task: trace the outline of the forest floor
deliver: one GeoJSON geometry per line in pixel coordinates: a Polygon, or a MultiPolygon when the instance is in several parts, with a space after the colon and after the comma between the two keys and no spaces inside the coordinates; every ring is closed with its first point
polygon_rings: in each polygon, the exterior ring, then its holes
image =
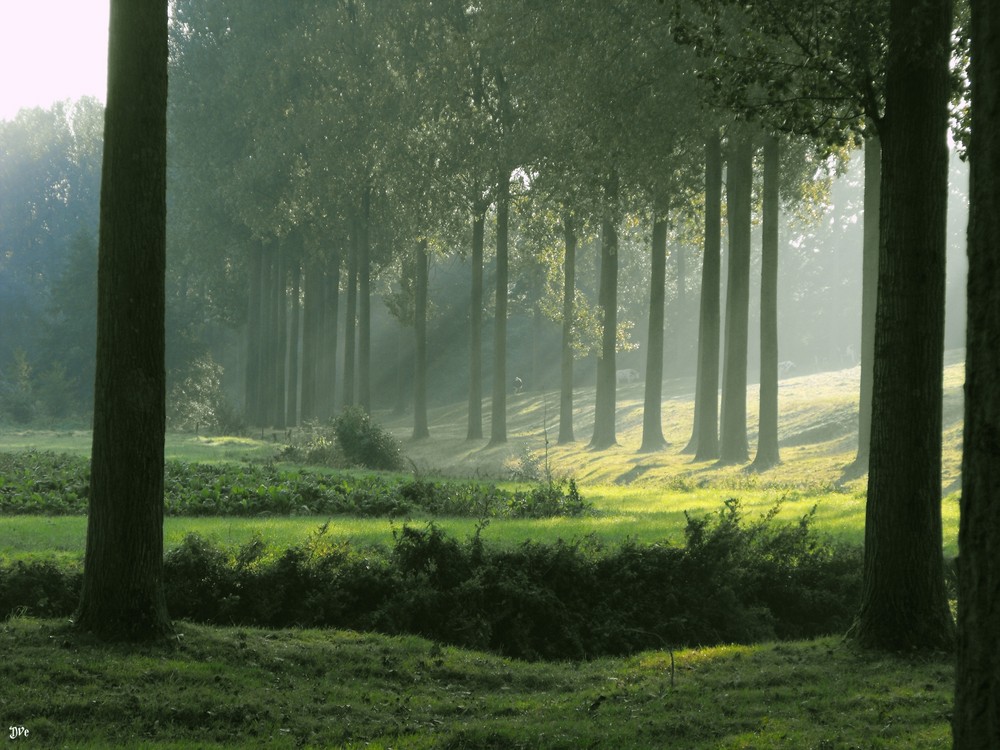
{"type": "MultiPolygon", "coordinates": [[[[816,490],[838,487],[863,491],[866,478],[841,483],[841,475],[856,453],[860,367],[785,378],[779,382],[779,436],[782,464],[759,474],[748,474],[744,465],[718,467],[714,461],[694,462],[690,454],[681,453],[690,438],[693,421],[693,378],[664,381],[662,423],[668,446],[659,452],[641,453],[644,386],[643,382],[617,387],[617,447],[598,451],[587,448],[594,422],[594,387],[579,387],[574,393],[574,443],[558,446],[559,391],[508,394],[507,443],[489,446],[491,401],[484,401],[484,440],[467,441],[467,404],[456,394],[456,403],[429,409],[430,439],[412,441],[412,418],[380,413],[375,417],[403,441],[405,453],[421,471],[433,474],[500,478],[518,474],[526,459],[535,466],[547,465],[555,477],[572,477],[585,485],[617,485],[733,488],[783,487],[816,490]]],[[[943,425],[943,490],[946,495],[960,489],[961,442],[963,414],[964,350],[950,350],[945,357],[943,425]]],[[[748,387],[747,408],[748,439],[752,461],[757,438],[759,388],[754,383],[748,387]]]]}
{"type": "Polygon", "coordinates": [[[0,673],[7,688],[0,702],[0,718],[6,731],[22,733],[15,746],[65,748],[445,748],[452,749],[628,748],[829,750],[835,748],[915,750],[949,747],[953,676],[951,658],[941,654],[913,656],[860,652],[836,638],[742,646],[647,652],[630,657],[579,662],[524,662],[435,644],[422,639],[336,631],[223,628],[177,623],[177,636],[164,645],[133,647],[108,646],[75,634],[63,623],[16,617],[0,624],[0,673]]]}

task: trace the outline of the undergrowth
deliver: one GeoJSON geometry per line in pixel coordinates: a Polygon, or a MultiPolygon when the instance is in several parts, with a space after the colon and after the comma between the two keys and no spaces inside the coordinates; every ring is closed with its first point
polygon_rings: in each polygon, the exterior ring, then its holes
{"type": "MultiPolygon", "coordinates": [[[[421,477],[403,478],[375,474],[327,473],[281,468],[273,464],[208,464],[167,461],[165,470],[164,513],[171,516],[349,515],[360,517],[404,517],[419,514],[479,518],[542,518],[556,516],[577,516],[593,512],[592,506],[580,494],[573,480],[535,484],[525,489],[508,490],[486,483],[467,481],[435,481],[421,477]]],[[[87,510],[89,491],[89,460],[83,457],[35,451],[0,453],[0,515],[28,514],[47,515],[85,514],[87,510]]]]}
{"type": "MultiPolygon", "coordinates": [[[[549,544],[526,542],[514,548],[491,548],[477,533],[463,541],[449,536],[432,524],[399,528],[392,548],[357,548],[346,542],[329,542],[323,526],[303,544],[280,550],[270,549],[259,538],[234,549],[223,548],[194,533],[164,558],[168,608],[174,617],[207,623],[281,627],[332,627],[397,634],[412,633],[448,643],[524,658],[577,659],[663,647],[810,637],[845,630],[857,607],[862,556],[858,548],[832,544],[812,530],[810,514],[793,524],[776,521],[773,514],[747,521],[737,501],[729,501],[718,513],[688,518],[685,545],[623,543],[612,548],[592,538],[549,544]]],[[[18,562],[0,570],[0,617],[17,610],[40,616],[68,616],[72,611],[80,581],[79,567],[60,568],[48,562],[18,562]]]]}

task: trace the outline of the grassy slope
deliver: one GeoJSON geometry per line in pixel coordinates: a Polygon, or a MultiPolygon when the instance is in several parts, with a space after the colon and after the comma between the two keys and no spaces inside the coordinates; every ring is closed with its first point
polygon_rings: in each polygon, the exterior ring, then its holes
{"type": "Polygon", "coordinates": [[[949,657],[935,656],[917,659],[859,653],[835,640],[677,651],[672,684],[668,651],[578,664],[556,663],[531,664],[434,645],[421,639],[334,632],[210,628],[181,623],[181,636],[169,645],[128,650],[87,641],[54,623],[15,618],[0,627],[0,676],[14,687],[0,703],[5,725],[26,726],[35,747],[181,747],[522,748],[824,748],[948,748],[952,671],[949,657]]]}
{"type": "MultiPolygon", "coordinates": [[[[591,431],[593,389],[579,389],[576,395],[576,433],[582,440],[569,446],[549,445],[548,458],[553,475],[576,477],[584,495],[602,512],[597,518],[492,522],[483,538],[498,544],[514,544],[528,537],[540,540],[568,539],[594,533],[613,543],[628,536],[647,541],[681,538],[685,511],[699,514],[717,510],[725,497],[738,496],[749,513],[757,516],[784,498],[784,518],[797,518],[817,505],[817,526],[839,538],[859,544],[863,541],[865,478],[839,485],[840,472],[856,452],[855,419],[859,370],[855,369],[790,378],[782,381],[780,435],[785,441],[821,425],[814,442],[782,447],[783,464],[762,474],[748,474],[739,466],[717,468],[710,462],[695,463],[679,452],[688,438],[692,413],[690,383],[670,381],[665,389],[664,430],[671,445],[665,451],[640,455],[642,384],[618,389],[620,447],[598,452],[588,450],[582,438],[591,431]]],[[[403,441],[406,453],[421,472],[438,475],[506,478],[529,453],[544,466],[546,422],[550,437],[557,433],[554,414],[557,393],[511,396],[508,444],[497,447],[465,440],[465,406],[461,404],[432,409],[430,440],[411,441],[407,419],[376,416],[403,441]]],[[[192,529],[225,544],[241,544],[257,534],[277,546],[299,542],[327,518],[263,519],[166,519],[166,546],[174,546],[192,529]]],[[[83,518],[3,518],[0,557],[53,553],[70,557],[82,557],[85,534],[83,518]]],[[[192,461],[264,459],[275,455],[270,440],[169,435],[167,449],[169,457],[192,461]]],[[[963,364],[953,352],[945,371],[944,490],[957,488],[960,464],[963,364]]],[[[81,431],[5,431],[0,434],[0,449],[33,448],[80,453],[89,452],[89,433],[81,431]]],[[[336,518],[330,527],[331,537],[361,544],[390,543],[392,528],[402,522],[336,518]]],[[[945,554],[957,554],[958,501],[953,494],[943,504],[945,554]]],[[[451,519],[439,524],[461,538],[473,532],[475,521],[451,519]]],[[[756,422],[756,389],[751,386],[749,424],[756,422]]]]}

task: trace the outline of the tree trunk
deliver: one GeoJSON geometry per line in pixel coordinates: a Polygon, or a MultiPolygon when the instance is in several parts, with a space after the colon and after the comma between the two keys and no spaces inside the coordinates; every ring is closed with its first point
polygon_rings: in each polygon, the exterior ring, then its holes
{"type": "Polygon", "coordinates": [[[284,430],[286,425],[285,411],[286,399],[287,313],[287,278],[284,243],[279,242],[276,247],[276,270],[275,281],[272,292],[274,296],[274,333],[275,349],[271,367],[274,368],[273,410],[274,416],[272,423],[276,430],[284,430]]]}
{"type": "Polygon", "coordinates": [[[336,412],[337,356],[339,331],[338,327],[341,271],[341,250],[336,250],[328,261],[327,272],[324,276],[322,285],[323,303],[319,329],[321,354],[320,401],[321,414],[325,418],[333,417],[336,412]]]}
{"type": "Polygon", "coordinates": [[[371,413],[371,326],[370,249],[371,188],[366,188],[363,194],[359,228],[358,293],[359,308],[358,329],[358,401],[366,413],[371,413]]]}
{"type": "Polygon", "coordinates": [[[302,319],[303,335],[301,404],[301,417],[304,421],[313,420],[319,416],[318,403],[318,383],[320,379],[321,342],[319,333],[320,329],[320,320],[323,313],[323,278],[320,263],[313,258],[306,267],[304,285],[304,303],[302,319]]]}
{"type": "Polygon", "coordinates": [[[483,438],[482,400],[482,325],[483,303],[483,261],[485,218],[485,208],[477,205],[473,211],[471,259],[470,334],[470,372],[467,440],[478,440],[483,438]]]}
{"type": "Polygon", "coordinates": [[[760,301],[760,360],[758,441],[756,455],[750,468],[755,471],[763,471],[780,463],[778,436],[778,326],[777,303],[778,261],[779,187],[779,143],[776,137],[770,136],[765,139],[763,150],[763,202],[761,284],[760,301]]]}
{"type": "Polygon", "coordinates": [[[299,348],[300,326],[301,263],[297,252],[296,257],[291,259],[291,280],[290,317],[287,355],[289,368],[286,408],[286,415],[288,426],[293,427],[298,426],[299,403],[298,399],[299,389],[299,348]]]}
{"type": "Polygon", "coordinates": [[[599,306],[602,316],[602,345],[597,366],[597,379],[595,401],[595,425],[590,447],[598,450],[617,445],[615,417],[616,407],[617,294],[618,266],[618,239],[616,218],[618,191],[617,179],[612,178],[606,191],[607,214],[602,223],[601,263],[599,289],[599,306]]]}
{"type": "Polygon", "coordinates": [[[347,293],[345,315],[345,342],[343,368],[342,403],[342,408],[353,406],[355,402],[356,338],[357,318],[357,290],[360,243],[358,227],[359,222],[355,219],[351,234],[348,268],[347,293]]]}
{"type": "Polygon", "coordinates": [[[165,330],[167,35],[167,5],[165,0],[136,3],[112,0],[110,17],[108,94],[105,121],[100,218],[97,353],[88,529],[81,600],[74,619],[77,627],[107,640],[142,641],[162,638],[172,630],[166,606],[163,577],[163,502],[165,414],[165,330]]]}
{"type": "Polygon", "coordinates": [[[719,456],[718,427],[721,256],[721,205],[722,171],[721,141],[717,131],[707,138],[705,148],[706,173],[705,230],[700,305],[694,424],[691,437],[683,452],[695,454],[695,461],[715,460],[719,456]]]}
{"type": "Polygon", "coordinates": [[[414,424],[413,439],[429,438],[427,407],[427,342],[426,333],[428,286],[428,265],[427,240],[419,240],[416,251],[415,300],[414,320],[415,334],[414,401],[414,424]]]}
{"type": "Polygon", "coordinates": [[[573,412],[573,367],[574,363],[573,336],[575,313],[575,271],[577,239],[572,218],[568,214],[564,218],[564,239],[565,243],[564,264],[564,283],[562,313],[560,416],[558,443],[563,444],[574,442],[573,412]]]}
{"type": "Polygon", "coordinates": [[[990,0],[972,0],[972,58],[971,73],[974,126],[970,148],[970,200],[967,346],[962,496],[959,540],[958,651],[953,729],[955,750],[989,750],[1000,747],[1000,652],[996,644],[1000,629],[1000,479],[1000,356],[1000,307],[995,298],[1000,284],[1000,190],[996,181],[1000,171],[1000,49],[995,42],[1000,34],[1000,8],[990,0]]]}
{"type": "Polygon", "coordinates": [[[948,154],[946,139],[948,114],[951,13],[949,0],[931,0],[922,4],[893,0],[890,5],[889,45],[886,78],[886,112],[880,134],[882,143],[881,240],[875,343],[872,427],[866,519],[862,603],[853,634],[861,645],[892,650],[951,648],[954,634],[944,583],[941,518],[941,428],[946,211],[948,187],[948,154]]]}
{"type": "Polygon", "coordinates": [[[507,439],[506,418],[506,390],[507,386],[506,361],[508,289],[509,271],[508,262],[509,190],[509,174],[501,171],[498,183],[497,208],[496,247],[495,319],[494,324],[494,356],[492,394],[491,436],[489,445],[497,445],[505,443],[507,439]]]}
{"type": "Polygon", "coordinates": [[[869,124],[866,128],[864,152],[864,201],[861,352],[858,439],[858,446],[855,460],[844,470],[843,479],[857,478],[867,472],[870,452],[875,326],[879,258],[879,215],[881,168],[881,145],[874,125],[869,124]]]}
{"type": "Polygon", "coordinates": [[[720,464],[745,463],[749,454],[746,430],[747,356],[749,303],[749,282],[751,239],[751,202],[753,159],[753,147],[749,137],[740,138],[731,146],[727,172],[727,197],[729,232],[729,254],[725,330],[725,341],[720,438],[720,464]]]}
{"type": "Polygon", "coordinates": [[[651,246],[651,273],[647,346],[641,452],[659,451],[667,445],[662,429],[662,394],[664,339],[664,315],[665,299],[667,215],[668,210],[665,206],[659,208],[653,224],[651,246]]]}
{"type": "Polygon", "coordinates": [[[260,428],[273,425],[275,416],[274,407],[275,369],[273,365],[276,353],[275,332],[275,299],[274,290],[276,271],[274,247],[265,245],[263,252],[262,281],[261,298],[262,303],[261,318],[261,414],[260,428]]]}
{"type": "Polygon", "coordinates": [[[262,423],[261,407],[262,331],[262,302],[261,298],[263,257],[261,244],[255,241],[250,243],[249,255],[250,265],[248,297],[247,349],[245,405],[245,412],[248,423],[254,425],[262,423]]]}

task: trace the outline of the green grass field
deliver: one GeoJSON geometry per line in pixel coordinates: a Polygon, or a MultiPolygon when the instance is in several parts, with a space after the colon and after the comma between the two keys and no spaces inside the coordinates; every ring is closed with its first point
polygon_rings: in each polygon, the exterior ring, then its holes
{"type": "MultiPolygon", "coordinates": [[[[29,731],[24,746],[79,748],[564,748],[817,749],[848,748],[916,750],[950,747],[952,660],[949,655],[900,656],[857,651],[836,638],[749,646],[649,652],[626,658],[567,663],[526,663],[406,638],[332,631],[228,629],[177,623],[177,636],[168,643],[131,649],[92,642],[61,623],[12,615],[0,624],[0,678],[15,688],[0,699],[0,722],[29,731]]],[[[585,448],[592,421],[592,391],[577,393],[576,445],[549,445],[555,394],[523,394],[512,398],[508,445],[497,448],[465,441],[463,406],[433,409],[430,440],[410,442],[408,420],[375,415],[399,437],[415,470],[426,475],[506,479],[530,465],[578,480],[582,494],[599,510],[595,517],[492,521],[483,533],[488,543],[503,545],[595,535],[609,543],[624,539],[681,541],[686,515],[717,511],[728,497],[739,497],[748,516],[760,515],[782,500],[782,518],[795,519],[816,506],[816,528],[841,540],[861,544],[864,526],[864,479],[840,484],[840,473],[857,449],[849,422],[856,409],[857,369],[783,380],[780,435],[787,441],[820,424],[823,439],[782,447],[783,465],[762,474],[694,462],[681,453],[691,421],[690,383],[668,383],[663,421],[670,448],[658,454],[639,454],[642,386],[619,389],[619,447],[596,453],[585,448]]],[[[224,545],[238,545],[258,536],[277,548],[299,543],[329,519],[329,536],[359,544],[388,544],[404,520],[309,517],[281,518],[167,518],[165,544],[173,548],[192,530],[224,545]]],[[[0,558],[83,558],[85,517],[0,517],[0,558]]],[[[953,361],[945,370],[944,554],[956,553],[961,430],[961,364],[953,361]]],[[[168,435],[167,456],[188,461],[272,460],[277,446],[266,432],[263,439],[168,435]]],[[[0,450],[35,449],[87,454],[91,437],[85,430],[2,430],[0,450]]],[[[439,526],[459,537],[474,533],[474,519],[438,519],[439,526]]],[[[756,420],[751,389],[749,425],[756,420]]]]}

